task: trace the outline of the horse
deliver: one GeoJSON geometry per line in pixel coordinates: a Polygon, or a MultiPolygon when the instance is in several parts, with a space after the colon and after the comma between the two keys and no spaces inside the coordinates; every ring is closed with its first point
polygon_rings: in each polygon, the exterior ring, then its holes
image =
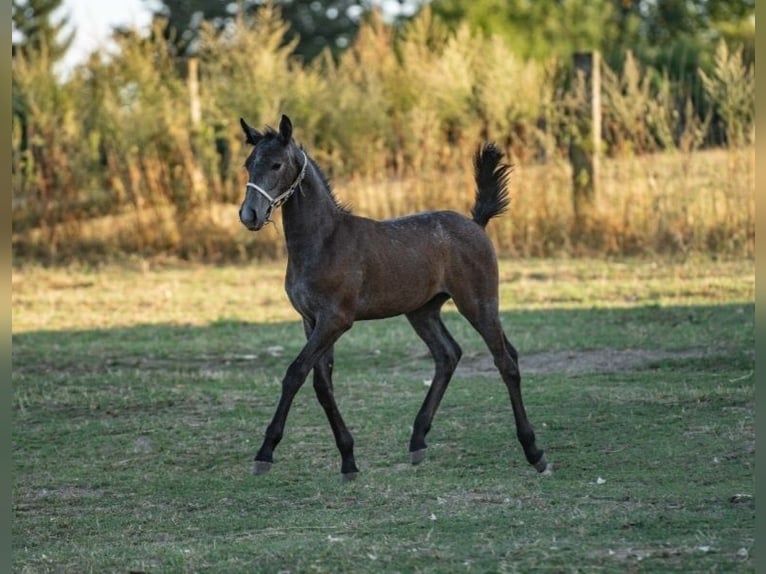
{"type": "Polygon", "coordinates": [[[272,468],[274,450],[280,442],[292,401],[312,370],[314,392],[329,421],[341,459],[341,477],[352,481],[359,473],[354,454],[354,442],[335,401],[332,378],[334,344],[357,321],[404,315],[428,348],[435,364],[432,382],[415,419],[409,445],[411,464],[418,465],[427,458],[426,434],[463,352],[441,319],[441,307],[451,298],[459,311],[481,335],[508,390],[518,438],[528,462],[541,474],[553,471],[538,446],[523,404],[517,351],[505,335],[499,317],[497,256],[485,229],[489,220],[506,211],[510,202],[507,187],[511,167],[502,162],[502,153],[491,141],[478,147],[474,156],[475,200],[470,217],[451,211],[427,211],[386,220],[376,220],[356,215],[337,200],[325,175],[303,147],[294,141],[292,120],[283,114],[277,129],[256,130],[240,117],[246,144],[253,146],[244,164],[248,176],[243,203],[239,210],[239,220],[249,231],[260,231],[280,206],[287,253],[285,287],[288,298],[302,320],[306,338],[305,346],[289,365],[282,381],[280,398],[254,462],[253,474],[264,474],[272,468]]]}

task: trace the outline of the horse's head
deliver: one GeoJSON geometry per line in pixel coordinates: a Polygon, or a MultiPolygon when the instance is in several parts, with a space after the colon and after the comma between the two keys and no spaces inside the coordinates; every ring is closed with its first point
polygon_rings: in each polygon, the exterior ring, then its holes
{"type": "Polygon", "coordinates": [[[240,221],[250,230],[257,231],[270,221],[272,211],[286,201],[295,190],[303,179],[308,161],[305,153],[296,146],[292,140],[292,124],[288,116],[282,115],[278,132],[270,129],[263,133],[252,128],[242,118],[240,121],[247,143],[254,146],[245,163],[248,176],[245,198],[239,210],[240,221]]]}

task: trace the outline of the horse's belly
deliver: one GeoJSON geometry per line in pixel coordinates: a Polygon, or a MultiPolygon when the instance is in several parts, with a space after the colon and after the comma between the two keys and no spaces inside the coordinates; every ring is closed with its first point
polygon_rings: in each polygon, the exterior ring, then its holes
{"type": "Polygon", "coordinates": [[[423,306],[435,296],[443,291],[438,281],[432,279],[420,277],[416,278],[411,277],[392,275],[376,284],[371,282],[366,282],[358,297],[356,317],[360,319],[374,319],[394,316],[407,313],[423,306]]]}

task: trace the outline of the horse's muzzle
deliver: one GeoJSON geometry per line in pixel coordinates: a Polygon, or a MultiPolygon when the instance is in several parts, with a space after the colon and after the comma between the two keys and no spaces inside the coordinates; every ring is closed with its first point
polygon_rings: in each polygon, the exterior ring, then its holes
{"type": "Polygon", "coordinates": [[[256,211],[246,206],[242,206],[239,211],[239,218],[242,224],[250,231],[258,231],[268,222],[268,212],[263,218],[259,217],[256,211]]]}

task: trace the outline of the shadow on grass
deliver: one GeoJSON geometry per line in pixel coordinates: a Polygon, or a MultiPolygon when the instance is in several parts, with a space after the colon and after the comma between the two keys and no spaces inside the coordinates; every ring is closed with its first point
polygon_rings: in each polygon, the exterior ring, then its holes
{"type": "MultiPolygon", "coordinates": [[[[754,362],[754,304],[727,304],[709,306],[667,307],[655,306],[582,310],[563,309],[503,312],[502,319],[507,334],[520,353],[522,368],[532,372],[604,372],[638,366],[649,367],[678,361],[682,364],[705,362],[707,368],[720,368],[723,362],[733,361],[741,366],[754,362]]],[[[183,371],[226,368],[256,371],[274,370],[273,375],[279,377],[306,341],[299,321],[253,324],[231,319],[222,319],[205,326],[157,324],[87,330],[27,332],[13,335],[13,376],[52,373],[76,375],[128,368],[135,369],[183,371]]],[[[421,369],[430,369],[430,359],[425,345],[419,340],[403,316],[379,321],[360,322],[336,344],[336,364],[338,368],[395,369],[414,365],[421,369]]],[[[478,374],[485,370],[493,371],[489,354],[477,334],[458,313],[448,310],[444,314],[445,323],[465,352],[461,366],[478,374]]]]}

